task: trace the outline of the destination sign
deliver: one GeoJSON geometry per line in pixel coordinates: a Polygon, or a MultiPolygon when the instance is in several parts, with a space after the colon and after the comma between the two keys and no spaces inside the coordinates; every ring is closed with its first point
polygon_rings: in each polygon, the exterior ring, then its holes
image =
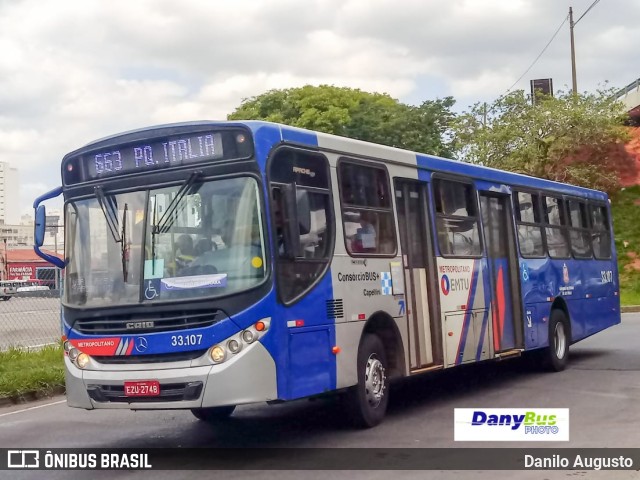
{"type": "Polygon", "coordinates": [[[69,159],[65,162],[64,169],[65,183],[69,184],[121,175],[125,175],[165,168],[228,158],[247,158],[251,153],[249,135],[235,131],[202,132],[161,138],[91,151],[69,159]]]}

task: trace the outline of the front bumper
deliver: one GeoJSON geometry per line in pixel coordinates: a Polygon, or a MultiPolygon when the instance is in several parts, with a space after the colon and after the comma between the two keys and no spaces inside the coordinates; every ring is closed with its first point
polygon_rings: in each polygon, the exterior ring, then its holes
{"type": "Polygon", "coordinates": [[[161,363],[134,365],[106,365],[92,362],[90,369],[80,370],[65,356],[67,402],[69,406],[87,409],[105,408],[118,409],[190,409],[242,404],[277,400],[277,386],[275,361],[260,342],[255,342],[236,355],[221,364],[198,366],[190,366],[188,362],[161,363]],[[161,397],[124,397],[123,392],[124,381],[143,381],[146,380],[159,380],[161,397]]]}

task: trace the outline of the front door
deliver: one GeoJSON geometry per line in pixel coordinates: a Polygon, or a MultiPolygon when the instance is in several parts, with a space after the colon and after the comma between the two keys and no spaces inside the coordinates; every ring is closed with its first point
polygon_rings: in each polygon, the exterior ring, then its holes
{"type": "Polygon", "coordinates": [[[494,350],[497,353],[516,348],[522,348],[523,342],[521,308],[516,300],[520,297],[517,283],[518,273],[514,234],[511,219],[510,197],[506,195],[501,195],[483,192],[480,197],[484,236],[489,266],[492,297],[491,303],[494,350]]]}
{"type": "Polygon", "coordinates": [[[428,268],[428,260],[431,254],[431,240],[427,210],[427,183],[410,180],[396,180],[395,185],[396,204],[400,234],[405,282],[406,317],[408,324],[410,351],[410,364],[412,370],[418,370],[441,362],[439,331],[436,324],[437,315],[432,307],[434,303],[433,294],[430,290],[434,282],[430,280],[430,272],[428,268]]]}

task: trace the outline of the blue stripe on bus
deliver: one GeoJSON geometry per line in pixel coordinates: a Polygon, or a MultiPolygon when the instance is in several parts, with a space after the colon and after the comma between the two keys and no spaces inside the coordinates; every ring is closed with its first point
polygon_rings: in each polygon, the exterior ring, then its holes
{"type": "Polygon", "coordinates": [[[280,144],[282,140],[282,134],[279,126],[261,122],[247,122],[247,126],[251,128],[254,137],[255,153],[255,157],[261,171],[264,175],[266,172],[266,163],[272,148],[280,144]]]}
{"type": "MultiPolygon", "coordinates": [[[[277,376],[278,398],[288,400],[318,394],[335,389],[337,384],[336,359],[331,350],[336,343],[335,320],[326,318],[326,300],[333,300],[333,287],[330,268],[324,275],[302,299],[292,305],[286,307],[277,301],[275,287],[270,296],[270,304],[266,310],[272,312],[272,332],[261,340],[275,361],[277,376]],[[303,320],[304,326],[298,327],[288,327],[286,322],[303,320]]],[[[265,173],[266,163],[272,149],[284,141],[314,147],[318,145],[318,138],[314,132],[283,126],[276,126],[260,122],[248,122],[247,125],[252,129],[256,146],[256,158],[261,170],[265,173]]],[[[265,194],[268,199],[268,189],[265,181],[265,194]]],[[[269,231],[273,227],[269,223],[269,231]]]]}
{"type": "Polygon", "coordinates": [[[520,268],[518,273],[521,285],[523,307],[531,306],[537,308],[532,327],[537,329],[537,344],[534,348],[539,348],[548,345],[548,321],[554,300],[561,299],[567,306],[571,322],[572,341],[577,341],[613,325],[619,323],[619,296],[615,296],[614,292],[619,292],[619,284],[614,274],[610,283],[602,282],[602,272],[616,271],[615,259],[607,260],[590,260],[586,261],[570,259],[527,259],[519,258],[520,268]],[[568,281],[565,282],[563,265],[567,266],[568,281]],[[522,273],[526,269],[526,276],[522,273]]]}
{"type": "Polygon", "coordinates": [[[335,389],[337,381],[336,366],[336,359],[331,350],[336,343],[335,320],[326,318],[326,301],[333,299],[333,287],[330,268],[318,283],[299,301],[290,306],[286,307],[278,303],[274,305],[272,312],[272,327],[274,335],[267,336],[261,341],[275,360],[277,370],[278,398],[288,400],[318,394],[335,389]],[[303,320],[304,327],[287,327],[287,321],[303,320]]]}
{"type": "Polygon", "coordinates": [[[282,138],[284,141],[306,145],[313,146],[318,146],[318,138],[316,134],[312,132],[305,130],[296,129],[288,127],[282,127],[282,138]]]}
{"type": "Polygon", "coordinates": [[[524,175],[490,168],[463,162],[444,159],[423,154],[416,154],[417,163],[418,167],[469,177],[470,180],[491,182],[493,184],[502,184],[515,188],[519,185],[523,185],[530,189],[548,190],[558,194],[576,195],[585,198],[607,201],[608,197],[605,193],[589,189],[524,175]]]}
{"type": "Polygon", "coordinates": [[[489,310],[487,307],[484,312],[482,324],[482,328],[476,354],[476,361],[479,361],[481,357],[485,336],[487,329],[488,320],[489,316],[489,310]]]}
{"type": "Polygon", "coordinates": [[[137,346],[140,345],[140,338],[146,340],[145,346],[137,348],[131,351],[131,355],[144,355],[172,353],[185,351],[202,350],[209,348],[237,333],[241,330],[233,320],[228,318],[208,327],[194,328],[188,330],[152,333],[135,333],[131,332],[94,335],[83,334],[73,329],[66,323],[63,326],[65,334],[69,340],[94,340],[115,339],[132,342],[137,346]]]}
{"type": "Polygon", "coordinates": [[[470,288],[466,308],[466,312],[464,318],[462,331],[457,353],[455,364],[460,364],[463,358],[468,334],[471,324],[471,319],[473,315],[472,309],[475,296],[475,292],[479,277],[478,273],[478,269],[476,269],[478,262],[474,259],[472,267],[472,275],[470,288]]]}

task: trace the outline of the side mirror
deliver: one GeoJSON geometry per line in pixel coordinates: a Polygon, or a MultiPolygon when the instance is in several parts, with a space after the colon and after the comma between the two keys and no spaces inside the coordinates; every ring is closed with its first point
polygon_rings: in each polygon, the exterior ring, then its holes
{"type": "Polygon", "coordinates": [[[37,247],[41,247],[44,243],[44,239],[46,230],[46,209],[44,205],[39,205],[35,213],[34,238],[34,242],[37,247]]]}
{"type": "Polygon", "coordinates": [[[64,260],[52,255],[42,252],[40,249],[44,243],[44,239],[46,230],[46,209],[41,203],[46,200],[54,198],[62,194],[62,187],[58,187],[42,195],[35,200],[33,206],[35,210],[34,241],[34,250],[37,255],[59,268],[65,268],[65,264],[64,260]]]}

